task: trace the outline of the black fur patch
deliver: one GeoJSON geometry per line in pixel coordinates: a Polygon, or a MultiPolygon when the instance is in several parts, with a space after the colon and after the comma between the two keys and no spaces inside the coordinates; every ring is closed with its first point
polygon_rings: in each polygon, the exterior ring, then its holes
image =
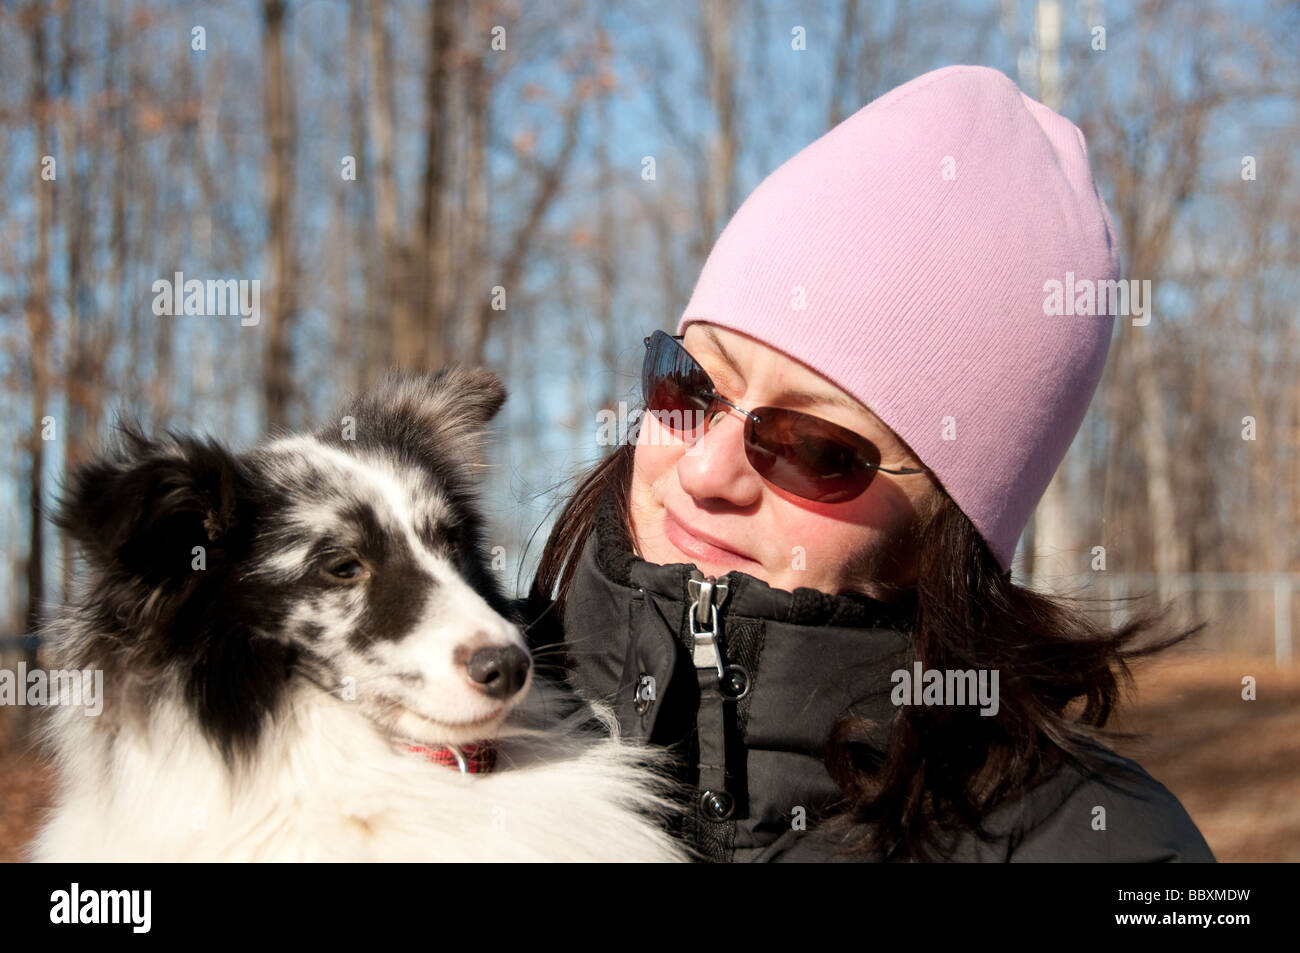
{"type": "Polygon", "coordinates": [[[363,544],[361,555],[374,561],[372,575],[363,585],[367,586],[365,609],[357,626],[349,636],[349,644],[356,648],[379,641],[398,641],[410,633],[418,622],[431,595],[436,588],[436,581],[419,566],[404,538],[395,536],[384,536],[381,547],[369,548],[370,542],[363,544]]]}

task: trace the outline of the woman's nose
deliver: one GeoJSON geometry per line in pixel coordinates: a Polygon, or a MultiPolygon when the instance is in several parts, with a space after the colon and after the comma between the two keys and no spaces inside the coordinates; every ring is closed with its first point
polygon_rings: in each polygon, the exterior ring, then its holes
{"type": "Polygon", "coordinates": [[[725,406],[706,421],[701,433],[682,455],[676,465],[679,482],[683,490],[696,499],[721,498],[742,506],[753,502],[761,490],[761,478],[748,463],[743,442],[744,414],[725,406]]]}

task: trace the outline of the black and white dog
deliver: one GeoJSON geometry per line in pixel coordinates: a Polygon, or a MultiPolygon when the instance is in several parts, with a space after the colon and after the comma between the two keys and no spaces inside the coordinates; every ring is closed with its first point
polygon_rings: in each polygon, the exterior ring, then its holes
{"type": "Polygon", "coordinates": [[[50,708],[46,734],[58,778],[55,805],[29,851],[35,860],[683,860],[684,853],[662,823],[673,802],[650,751],[618,740],[611,714],[580,707],[576,712],[533,670],[526,646],[485,559],[476,490],[481,438],[507,396],[500,380],[488,371],[452,366],[432,376],[395,375],[342,409],[338,423],[313,435],[279,436],[242,455],[188,435],[152,440],[128,425],[116,450],[72,475],[58,519],[85,550],[86,575],[81,593],[51,626],[52,668],[102,670],[106,700],[99,718],[72,707],[50,708]],[[466,771],[476,749],[495,752],[495,770],[466,771]]]}

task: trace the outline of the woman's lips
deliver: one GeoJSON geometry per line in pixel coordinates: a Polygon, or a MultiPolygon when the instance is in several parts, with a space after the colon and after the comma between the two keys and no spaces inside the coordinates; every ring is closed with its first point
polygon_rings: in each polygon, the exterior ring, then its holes
{"type": "Polygon", "coordinates": [[[683,552],[700,559],[723,563],[738,560],[749,563],[755,563],[750,557],[721,545],[722,541],[704,537],[687,530],[681,522],[674,518],[672,513],[665,509],[665,535],[674,546],[683,552]]]}

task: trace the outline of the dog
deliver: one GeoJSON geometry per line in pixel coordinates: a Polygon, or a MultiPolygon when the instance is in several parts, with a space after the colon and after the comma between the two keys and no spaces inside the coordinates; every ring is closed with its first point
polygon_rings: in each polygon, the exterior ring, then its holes
{"type": "Polygon", "coordinates": [[[690,852],[667,831],[676,803],[661,755],[620,739],[610,709],[574,697],[538,674],[486,558],[476,487],[486,426],[507,398],[501,379],[483,369],[452,365],[433,375],[390,373],[380,386],[343,405],[337,421],[313,434],[278,434],[238,456],[215,441],[172,432],[152,440],[134,423],[120,424],[118,445],[70,476],[56,520],[80,545],[86,565],[78,594],[48,628],[51,668],[103,671],[104,705],[98,718],[72,707],[49,708],[43,734],[57,782],[52,810],[28,850],[36,861],[683,861],[690,852]]]}

